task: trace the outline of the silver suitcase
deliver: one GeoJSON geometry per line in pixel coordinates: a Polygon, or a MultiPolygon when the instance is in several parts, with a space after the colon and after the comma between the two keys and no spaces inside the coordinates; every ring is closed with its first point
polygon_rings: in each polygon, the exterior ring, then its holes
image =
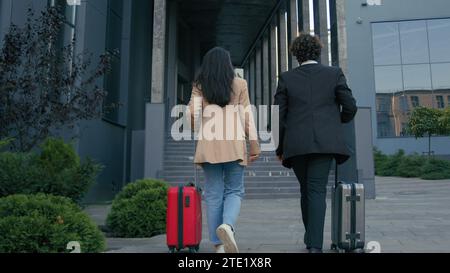
{"type": "Polygon", "coordinates": [[[348,252],[363,252],[365,245],[365,199],[364,186],[361,184],[340,182],[338,179],[338,168],[336,164],[335,177],[335,183],[332,194],[332,242],[331,249],[348,252]]]}

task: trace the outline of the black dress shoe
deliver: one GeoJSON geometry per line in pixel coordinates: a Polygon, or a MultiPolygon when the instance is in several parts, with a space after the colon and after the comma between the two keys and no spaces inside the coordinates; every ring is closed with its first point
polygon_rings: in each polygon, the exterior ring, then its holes
{"type": "Polygon", "coordinates": [[[309,253],[323,253],[322,249],[314,248],[310,248],[309,251],[309,253]]]}

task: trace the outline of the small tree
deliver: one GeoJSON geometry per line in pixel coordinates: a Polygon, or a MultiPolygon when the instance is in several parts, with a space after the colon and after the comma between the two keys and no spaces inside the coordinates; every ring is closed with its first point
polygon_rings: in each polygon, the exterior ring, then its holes
{"type": "Polygon", "coordinates": [[[110,69],[110,56],[106,54],[100,56],[98,64],[92,66],[92,54],[87,52],[74,54],[75,40],[68,42],[61,41],[61,32],[64,26],[65,18],[59,8],[50,7],[37,16],[29,8],[27,19],[23,27],[12,25],[4,38],[4,42],[0,53],[0,138],[10,137],[15,140],[11,144],[11,150],[26,152],[30,150],[49,136],[53,130],[65,128],[73,128],[78,121],[100,118],[103,113],[102,104],[107,93],[95,83],[104,76],[110,69]]]}
{"type": "Polygon", "coordinates": [[[408,126],[408,131],[417,138],[427,136],[428,138],[428,155],[431,156],[431,136],[438,134],[443,134],[444,130],[440,121],[443,112],[437,109],[422,107],[418,107],[414,109],[411,115],[408,126]]]}
{"type": "Polygon", "coordinates": [[[442,127],[444,135],[450,135],[450,107],[447,107],[444,111],[443,109],[443,113],[440,119],[439,120],[440,126],[442,127]]]}

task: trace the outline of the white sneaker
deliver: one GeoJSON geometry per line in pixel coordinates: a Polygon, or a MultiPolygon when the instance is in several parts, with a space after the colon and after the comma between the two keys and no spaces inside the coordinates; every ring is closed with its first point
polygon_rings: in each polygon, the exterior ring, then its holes
{"type": "Polygon", "coordinates": [[[234,237],[234,233],[229,225],[225,224],[223,224],[217,228],[216,233],[220,240],[223,242],[224,246],[225,253],[239,253],[239,251],[234,237]]]}
{"type": "Polygon", "coordinates": [[[224,245],[219,245],[215,247],[215,253],[225,253],[224,245]]]}

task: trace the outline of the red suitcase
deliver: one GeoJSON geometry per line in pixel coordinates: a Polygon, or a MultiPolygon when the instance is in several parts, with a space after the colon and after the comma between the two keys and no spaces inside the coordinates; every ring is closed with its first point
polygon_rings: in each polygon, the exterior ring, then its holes
{"type": "Polygon", "coordinates": [[[179,187],[171,187],[168,192],[167,220],[166,224],[167,238],[167,244],[171,253],[188,248],[191,253],[195,253],[198,252],[202,238],[202,220],[201,197],[201,192],[199,188],[194,186],[184,186],[179,187]]]}

